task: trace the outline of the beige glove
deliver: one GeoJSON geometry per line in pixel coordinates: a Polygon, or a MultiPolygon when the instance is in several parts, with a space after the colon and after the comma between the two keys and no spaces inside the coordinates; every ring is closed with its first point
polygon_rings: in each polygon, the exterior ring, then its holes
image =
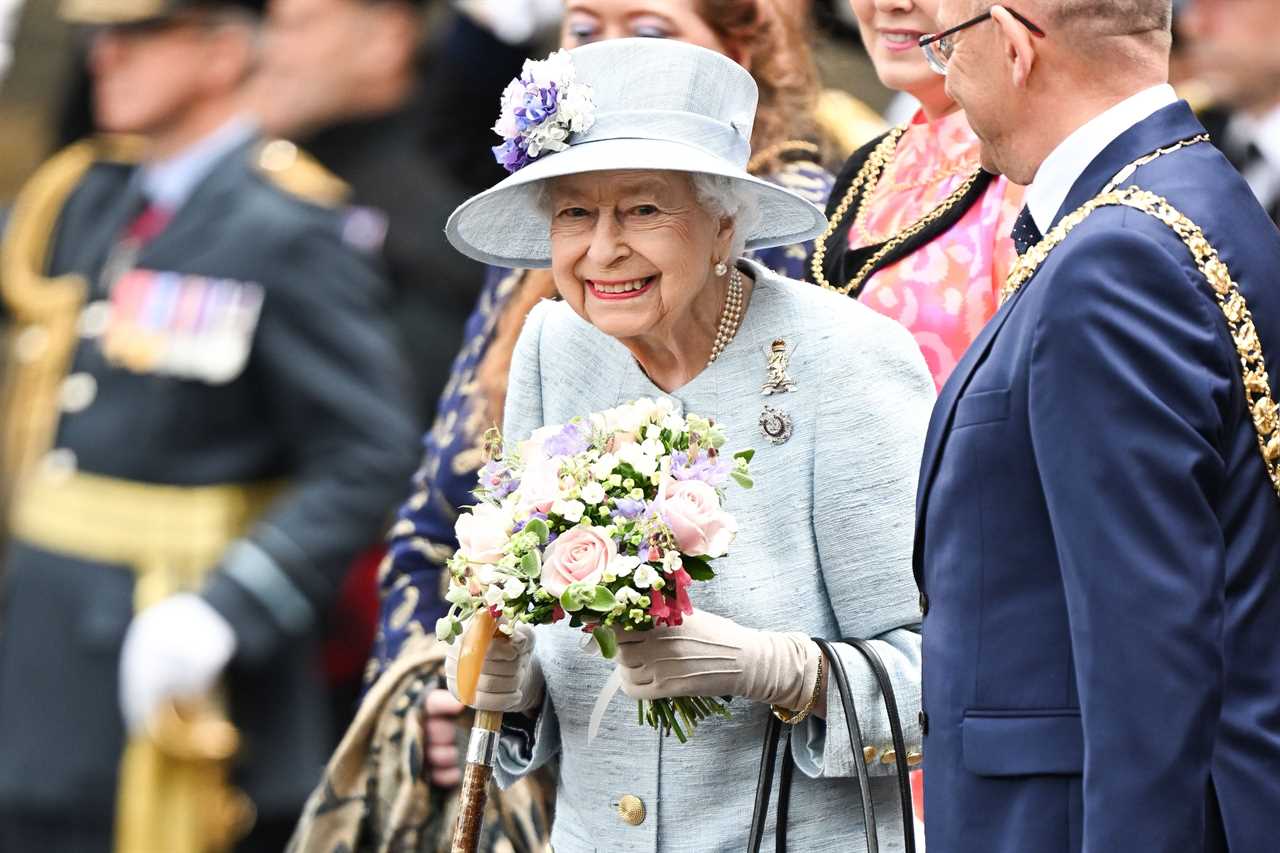
{"type": "MultiPolygon", "coordinates": [[[[508,639],[501,635],[495,638],[489,647],[480,674],[474,707],[479,710],[507,712],[530,710],[541,703],[544,683],[541,671],[533,654],[535,639],[533,627],[517,622],[512,638],[508,639]]],[[[445,668],[449,692],[458,698],[457,669],[462,642],[456,639],[449,647],[445,668]]]]}
{"type": "Polygon", "coordinates": [[[647,700],[692,696],[737,696],[794,710],[804,707],[814,692],[821,650],[803,633],[782,633],[753,630],[705,611],[697,610],[684,617],[683,625],[646,631],[619,633],[618,661],[623,690],[630,698],[647,700]]]}

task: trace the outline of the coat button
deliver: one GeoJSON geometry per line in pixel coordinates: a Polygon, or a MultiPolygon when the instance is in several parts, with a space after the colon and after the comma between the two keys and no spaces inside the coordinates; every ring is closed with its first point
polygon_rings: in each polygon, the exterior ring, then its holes
{"type": "Polygon", "coordinates": [[[906,762],[909,767],[917,767],[923,762],[923,754],[919,752],[910,752],[907,757],[906,762]]]}
{"type": "Polygon", "coordinates": [[[873,746],[868,746],[864,748],[864,759],[866,764],[871,764],[876,760],[877,754],[877,749],[873,746]]]}
{"type": "Polygon", "coordinates": [[[891,765],[895,763],[897,759],[897,755],[896,751],[892,749],[887,749],[881,756],[880,762],[885,765],[891,765]]]}
{"type": "Polygon", "coordinates": [[[91,303],[85,307],[80,316],[78,323],[78,330],[81,336],[87,338],[99,338],[105,334],[110,324],[111,312],[111,304],[103,299],[91,303]]]}
{"type": "Polygon", "coordinates": [[[927,714],[921,710],[918,715],[918,721],[923,736],[928,736],[929,722],[927,714]]]}
{"type": "Polygon", "coordinates": [[[623,795],[617,805],[618,812],[624,823],[633,826],[640,826],[645,819],[646,813],[644,805],[641,799],[633,794],[623,795]]]}
{"type": "Polygon", "coordinates": [[[82,372],[69,375],[63,381],[59,390],[59,401],[61,409],[67,413],[78,413],[88,408],[96,398],[97,390],[97,381],[92,374],[82,372]]]}
{"type": "Polygon", "coordinates": [[[919,597],[919,605],[922,616],[928,615],[929,607],[929,599],[926,593],[922,591],[919,597]]]}

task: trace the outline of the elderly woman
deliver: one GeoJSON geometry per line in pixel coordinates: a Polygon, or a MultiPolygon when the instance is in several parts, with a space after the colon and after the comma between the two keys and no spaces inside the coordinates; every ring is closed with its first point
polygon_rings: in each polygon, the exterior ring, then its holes
{"type": "MultiPolygon", "coordinates": [[[[744,250],[798,241],[823,229],[823,216],[810,203],[745,171],[757,88],[741,67],[713,52],[677,42],[625,39],[580,47],[567,54],[575,78],[590,86],[590,108],[577,109],[563,151],[543,151],[500,184],[463,205],[449,221],[449,238],[461,251],[491,264],[551,268],[562,302],[541,302],[531,313],[515,349],[505,421],[507,439],[522,440],[535,429],[640,397],[667,396],[679,411],[716,418],[734,446],[753,446],[755,489],[732,495],[741,533],[714,580],[693,591],[695,610],[680,626],[623,636],[618,658],[623,689],[630,697],[733,696],[730,718],[705,721],[686,745],[669,741],[637,723],[631,703],[612,701],[593,740],[588,733],[593,706],[615,665],[582,648],[581,633],[562,624],[519,628],[513,641],[496,641],[483,664],[476,707],[508,712],[495,772],[504,786],[558,756],[560,763],[552,844],[557,853],[592,851],[744,851],[762,737],[771,712],[796,724],[790,838],[796,849],[854,850],[865,842],[854,769],[866,756],[851,753],[840,703],[823,675],[830,667],[811,638],[870,637],[889,668],[901,708],[916,708],[919,688],[919,614],[910,566],[915,476],[933,393],[930,375],[909,332],[858,303],[781,277],[741,257],[744,250]]],[[[886,756],[891,734],[879,690],[863,659],[849,649],[845,663],[864,737],[873,750],[871,785],[882,849],[898,849],[903,833],[891,762],[918,760],[920,736],[911,713],[904,722],[910,755],[886,756]]],[[[456,673],[456,645],[445,668],[456,673]]]]}

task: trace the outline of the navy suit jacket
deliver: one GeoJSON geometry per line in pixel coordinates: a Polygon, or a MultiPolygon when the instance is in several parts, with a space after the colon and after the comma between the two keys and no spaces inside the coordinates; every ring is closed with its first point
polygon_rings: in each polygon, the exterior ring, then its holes
{"type": "MultiPolygon", "coordinates": [[[[978,337],[941,393],[929,430],[921,478],[915,564],[923,605],[926,823],[930,853],[1169,853],[1275,850],[1280,838],[1280,502],[1268,479],[1244,399],[1239,359],[1211,290],[1172,229],[1142,212],[1116,207],[1100,209],[1074,230],[978,337]]],[[[1201,143],[1142,166],[1129,182],[1162,195],[1204,229],[1251,305],[1275,390],[1280,388],[1280,235],[1223,155],[1201,143]]],[[[1058,218],[1090,199],[1125,165],[1147,153],[1204,131],[1186,105],[1179,102],[1134,126],[1103,151],[1074,186],[1058,218]]]]}

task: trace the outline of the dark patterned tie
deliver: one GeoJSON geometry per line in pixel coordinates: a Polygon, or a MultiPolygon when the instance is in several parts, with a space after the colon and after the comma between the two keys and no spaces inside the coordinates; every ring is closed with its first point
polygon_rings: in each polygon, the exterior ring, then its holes
{"type": "Polygon", "coordinates": [[[1028,207],[1024,206],[1016,219],[1011,235],[1018,255],[1024,254],[1028,249],[1041,241],[1043,236],[1035,222],[1028,207]]]}

